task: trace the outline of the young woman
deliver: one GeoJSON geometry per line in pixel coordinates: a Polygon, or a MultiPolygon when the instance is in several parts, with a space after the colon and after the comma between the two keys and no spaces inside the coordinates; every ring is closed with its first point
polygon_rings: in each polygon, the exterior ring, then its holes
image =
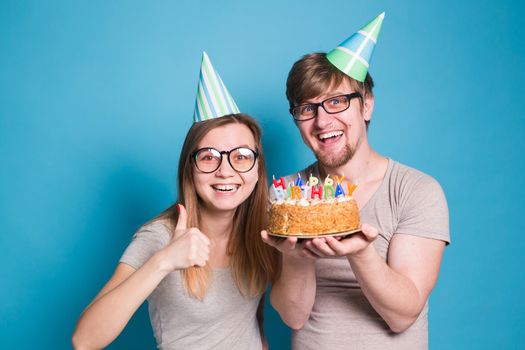
{"type": "Polygon", "coordinates": [[[244,114],[234,114],[195,123],[188,132],[181,153],[178,171],[178,202],[138,230],[123,256],[113,276],[82,314],[73,335],[73,344],[76,349],[96,349],[105,347],[117,337],[144,300],[148,299],[150,318],[159,349],[262,349],[264,341],[262,326],[262,307],[264,290],[276,273],[276,258],[274,251],[260,240],[260,231],[266,227],[267,183],[260,128],[252,118],[244,114]]]}

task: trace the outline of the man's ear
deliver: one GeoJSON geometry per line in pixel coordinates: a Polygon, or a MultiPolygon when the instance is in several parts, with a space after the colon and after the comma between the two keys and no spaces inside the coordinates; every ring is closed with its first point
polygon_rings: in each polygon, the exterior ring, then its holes
{"type": "Polygon", "coordinates": [[[372,116],[372,114],[374,107],[374,99],[373,95],[370,95],[364,98],[363,115],[365,121],[370,121],[372,116]]]}

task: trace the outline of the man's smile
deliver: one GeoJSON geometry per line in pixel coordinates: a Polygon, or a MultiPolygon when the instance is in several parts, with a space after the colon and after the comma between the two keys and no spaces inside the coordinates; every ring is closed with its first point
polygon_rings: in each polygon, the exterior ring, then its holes
{"type": "Polygon", "coordinates": [[[339,130],[335,130],[335,131],[324,132],[317,135],[317,139],[324,144],[329,144],[337,142],[342,136],[344,134],[343,131],[339,130]]]}

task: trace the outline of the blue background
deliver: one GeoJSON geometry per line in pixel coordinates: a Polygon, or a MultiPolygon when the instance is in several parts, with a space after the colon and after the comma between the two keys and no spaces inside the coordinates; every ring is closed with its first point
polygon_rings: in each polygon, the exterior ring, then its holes
{"type": "MultiPolygon", "coordinates": [[[[291,173],[313,160],[289,116],[284,93],[286,76],[293,62],[307,52],[329,50],[384,10],[386,17],[370,70],[376,82],[375,110],[369,133],[372,145],[381,153],[435,176],[446,190],[451,214],[452,243],[446,250],[439,280],[430,300],[430,346],[434,349],[468,349],[519,348],[525,335],[524,266],[525,228],[523,217],[525,189],[524,52],[523,1],[333,1],[327,4],[316,1],[213,2],[65,1],[1,1],[0,6],[0,264],[0,349],[67,349],[77,317],[109,277],[135,229],[173,202],[178,155],[185,133],[191,124],[202,49],[206,51],[242,110],[253,115],[262,123],[270,176],[291,173]]],[[[144,305],[110,349],[153,349],[154,341],[144,305]]],[[[289,332],[272,309],[267,306],[267,329],[272,349],[288,349],[289,332]]]]}

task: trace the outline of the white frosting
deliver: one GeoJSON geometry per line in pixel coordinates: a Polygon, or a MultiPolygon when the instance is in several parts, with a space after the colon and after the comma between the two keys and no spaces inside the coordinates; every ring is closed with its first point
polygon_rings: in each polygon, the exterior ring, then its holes
{"type": "Polygon", "coordinates": [[[271,204],[273,205],[282,205],[284,204],[289,205],[293,205],[306,206],[323,204],[324,203],[329,204],[340,203],[353,200],[352,196],[338,196],[340,197],[320,200],[317,198],[308,200],[303,198],[299,200],[289,198],[285,200],[279,199],[271,204]]]}
{"type": "Polygon", "coordinates": [[[307,200],[303,198],[304,199],[299,200],[297,203],[297,205],[302,206],[308,206],[311,204],[307,201],[309,200],[307,200]]]}

